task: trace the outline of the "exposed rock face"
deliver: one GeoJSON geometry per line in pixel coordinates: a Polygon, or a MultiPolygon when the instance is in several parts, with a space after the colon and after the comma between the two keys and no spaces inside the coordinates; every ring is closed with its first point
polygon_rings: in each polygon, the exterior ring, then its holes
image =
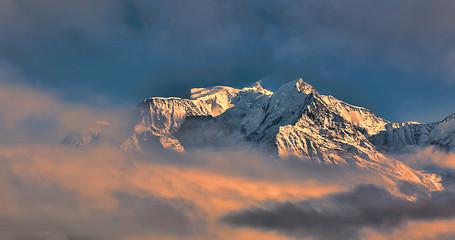
{"type": "Polygon", "coordinates": [[[406,129],[380,118],[367,109],[351,105],[330,96],[321,95],[310,85],[300,79],[281,86],[277,91],[273,93],[262,88],[260,84],[248,88],[238,89],[227,87],[198,88],[191,90],[191,99],[169,98],[151,98],[146,100],[137,107],[141,112],[141,120],[135,127],[135,134],[123,144],[123,148],[135,148],[140,150],[144,143],[152,141],[159,141],[163,147],[177,151],[185,151],[183,142],[208,143],[228,139],[233,135],[251,143],[267,146],[269,151],[281,157],[296,156],[302,159],[316,160],[324,164],[347,164],[378,171],[385,179],[393,184],[402,181],[416,183],[430,190],[442,190],[439,178],[434,175],[426,174],[414,170],[399,161],[389,158],[378,152],[374,143],[384,147],[395,146],[391,139],[404,142],[403,144],[424,142],[430,144],[436,144],[453,147],[454,133],[444,138],[439,137],[446,134],[448,129],[454,129],[453,117],[431,125],[431,132],[426,125],[411,124],[406,129]]]}

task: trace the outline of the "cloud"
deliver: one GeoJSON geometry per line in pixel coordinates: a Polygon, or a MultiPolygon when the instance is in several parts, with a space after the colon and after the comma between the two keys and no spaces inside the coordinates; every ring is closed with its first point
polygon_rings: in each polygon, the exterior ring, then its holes
{"type": "MultiPolygon", "coordinates": [[[[265,174],[273,173],[270,168],[262,175],[247,177],[248,170],[241,172],[241,162],[246,161],[246,156],[238,153],[225,154],[225,158],[217,160],[213,154],[199,155],[204,165],[176,164],[171,161],[164,165],[165,159],[156,159],[156,155],[140,156],[130,155],[102,145],[88,148],[78,148],[52,144],[50,145],[30,145],[0,148],[1,189],[4,193],[0,200],[5,209],[0,216],[1,222],[9,222],[6,226],[0,226],[0,230],[6,239],[26,237],[39,237],[48,229],[65,237],[80,236],[96,239],[127,239],[131,237],[180,238],[211,239],[212,234],[217,234],[222,239],[232,235],[241,235],[245,233],[220,230],[212,219],[231,210],[269,199],[299,199],[318,196],[327,193],[337,191],[343,187],[336,184],[320,183],[315,180],[279,179],[275,180],[271,175],[266,179],[265,174]],[[223,171],[233,160],[234,155],[239,162],[235,167],[223,171]]],[[[260,164],[259,158],[250,164],[260,164]]],[[[253,232],[247,236],[261,236],[253,232]]]]}
{"type": "Polygon", "coordinates": [[[414,151],[408,154],[402,154],[398,156],[402,161],[411,166],[415,168],[423,168],[436,165],[439,166],[452,169],[455,169],[455,153],[441,150],[435,148],[431,146],[423,149],[418,148],[414,151]]]}
{"type": "Polygon", "coordinates": [[[416,148],[412,151],[406,154],[399,154],[394,157],[415,169],[419,169],[427,172],[434,173],[442,177],[442,182],[444,188],[447,189],[455,190],[455,154],[452,152],[448,152],[431,146],[424,148],[416,148]]]}
{"type": "Polygon", "coordinates": [[[169,200],[158,197],[139,197],[126,192],[117,192],[112,195],[118,202],[117,212],[113,218],[115,222],[127,224],[133,222],[152,231],[176,234],[184,236],[186,235],[190,235],[192,231],[196,231],[195,225],[191,223],[191,219],[185,213],[191,211],[192,206],[187,204],[184,200],[178,199],[173,199],[169,200]],[[171,201],[176,205],[186,210],[181,211],[168,202],[171,201]]]}
{"type": "Polygon", "coordinates": [[[402,227],[389,232],[385,231],[385,232],[376,231],[373,229],[364,229],[361,234],[363,237],[363,239],[370,240],[403,239],[414,239],[416,240],[433,239],[447,240],[455,238],[455,233],[452,226],[455,224],[455,220],[453,218],[448,220],[422,221],[411,221],[406,224],[402,227]]]}
{"type": "Polygon", "coordinates": [[[3,62],[0,62],[0,132],[2,136],[0,142],[4,144],[35,143],[53,143],[60,142],[70,131],[86,131],[97,122],[108,119],[110,121],[111,127],[105,130],[105,133],[117,139],[125,137],[132,121],[130,109],[134,109],[134,105],[120,104],[116,106],[104,103],[104,101],[92,101],[91,104],[83,103],[81,104],[61,101],[55,92],[37,87],[31,87],[25,84],[13,84],[13,82],[22,82],[25,77],[15,68],[3,62]]]}
{"type": "Polygon", "coordinates": [[[336,193],[320,199],[314,199],[298,202],[276,202],[270,207],[254,207],[230,213],[221,218],[221,222],[240,227],[249,227],[278,232],[295,237],[315,237],[319,239],[359,239],[359,231],[366,227],[380,229],[396,228],[410,220],[436,220],[444,218],[450,218],[455,216],[455,199],[452,193],[436,193],[429,199],[420,199],[416,201],[409,201],[395,197],[384,189],[373,185],[361,185],[351,191],[342,193],[336,193]]]}

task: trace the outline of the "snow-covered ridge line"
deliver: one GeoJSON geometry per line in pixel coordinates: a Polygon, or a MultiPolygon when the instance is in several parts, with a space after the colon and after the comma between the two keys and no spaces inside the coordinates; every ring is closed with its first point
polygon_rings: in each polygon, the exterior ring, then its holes
{"type": "Polygon", "coordinates": [[[399,152],[408,151],[415,147],[420,147],[435,146],[436,148],[448,151],[455,151],[455,112],[441,121],[423,124],[417,122],[395,123],[387,124],[386,129],[371,137],[370,140],[380,149],[389,152],[399,152]]]}
{"type": "Polygon", "coordinates": [[[133,136],[123,144],[123,148],[131,148],[142,149],[137,142],[144,142],[151,141],[152,138],[158,137],[159,141],[163,147],[172,149],[176,151],[184,151],[184,147],[180,143],[173,135],[178,131],[185,119],[189,117],[206,116],[214,117],[218,116],[234,106],[233,101],[240,93],[247,93],[267,95],[273,94],[265,89],[258,83],[254,86],[241,89],[235,89],[230,87],[218,86],[207,88],[195,88],[191,89],[191,99],[184,99],[176,97],[153,97],[145,100],[137,106],[140,110],[141,120],[134,128],[135,132],[133,136]]]}
{"type": "Polygon", "coordinates": [[[191,99],[174,98],[150,98],[138,105],[141,117],[135,128],[133,136],[124,143],[123,148],[145,148],[149,142],[158,142],[165,148],[177,151],[185,151],[185,144],[195,144],[199,147],[212,144],[223,145],[244,141],[263,146],[268,146],[266,150],[283,158],[290,156],[318,161],[324,164],[347,164],[376,171],[398,189],[396,184],[401,181],[411,182],[423,186],[429,190],[438,190],[442,188],[438,177],[416,171],[397,160],[386,157],[380,153],[370,139],[379,133],[387,130],[387,126],[392,126],[389,122],[377,116],[368,109],[351,105],[330,96],[321,95],[309,84],[300,79],[282,85],[276,92],[268,91],[258,84],[240,89],[223,86],[191,89],[191,99]]]}

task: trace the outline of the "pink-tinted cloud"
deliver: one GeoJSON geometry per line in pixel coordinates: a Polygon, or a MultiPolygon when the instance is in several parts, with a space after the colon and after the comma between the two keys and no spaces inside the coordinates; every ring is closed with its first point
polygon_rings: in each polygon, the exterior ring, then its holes
{"type": "Polygon", "coordinates": [[[402,155],[400,157],[402,161],[411,166],[417,168],[421,168],[426,167],[430,165],[436,165],[448,168],[455,169],[455,153],[451,152],[447,152],[439,150],[433,147],[428,147],[424,149],[416,149],[416,152],[408,154],[402,155]]]}

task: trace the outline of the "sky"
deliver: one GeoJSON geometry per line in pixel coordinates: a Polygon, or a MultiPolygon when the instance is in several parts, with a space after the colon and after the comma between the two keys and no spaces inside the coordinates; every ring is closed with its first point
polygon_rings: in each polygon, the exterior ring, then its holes
{"type": "Polygon", "coordinates": [[[0,239],[11,240],[248,240],[253,239],[276,240],[383,240],[387,239],[440,240],[455,238],[455,154],[430,147],[391,156],[420,172],[437,173],[444,190],[431,192],[411,183],[385,179],[379,171],[346,166],[329,166],[291,157],[280,159],[269,154],[262,146],[239,141],[234,135],[222,140],[236,145],[211,148],[194,139],[186,152],[179,153],[166,150],[152,142],[144,151],[126,150],[121,147],[134,133],[132,126],[138,122],[136,107],[144,98],[155,96],[173,96],[188,97],[190,88],[224,85],[240,88],[261,80],[265,88],[275,90],[281,85],[301,77],[323,94],[330,94],[349,103],[366,107],[390,121],[437,121],[454,112],[455,88],[455,37],[454,20],[455,1],[370,1],[360,0],[250,1],[184,0],[152,1],[128,0],[0,0],[0,239]],[[102,127],[101,138],[85,147],[62,144],[65,140],[85,136],[102,127]]]}
{"type": "Polygon", "coordinates": [[[154,96],[187,96],[190,88],[223,85],[242,88],[262,79],[264,87],[274,90],[285,83],[301,77],[324,94],[330,94],[351,104],[367,107],[380,116],[392,122],[415,121],[423,122],[438,121],[454,112],[455,93],[455,30],[453,26],[455,5],[454,1],[410,1],[371,1],[351,0],[342,2],[333,0],[279,1],[255,0],[251,1],[185,0],[159,1],[124,0],[80,0],[76,1],[38,0],[2,0],[0,4],[0,61],[24,75],[23,83],[36,88],[56,90],[63,99],[74,102],[92,102],[102,96],[108,104],[136,104],[146,98],[154,96]]]}

